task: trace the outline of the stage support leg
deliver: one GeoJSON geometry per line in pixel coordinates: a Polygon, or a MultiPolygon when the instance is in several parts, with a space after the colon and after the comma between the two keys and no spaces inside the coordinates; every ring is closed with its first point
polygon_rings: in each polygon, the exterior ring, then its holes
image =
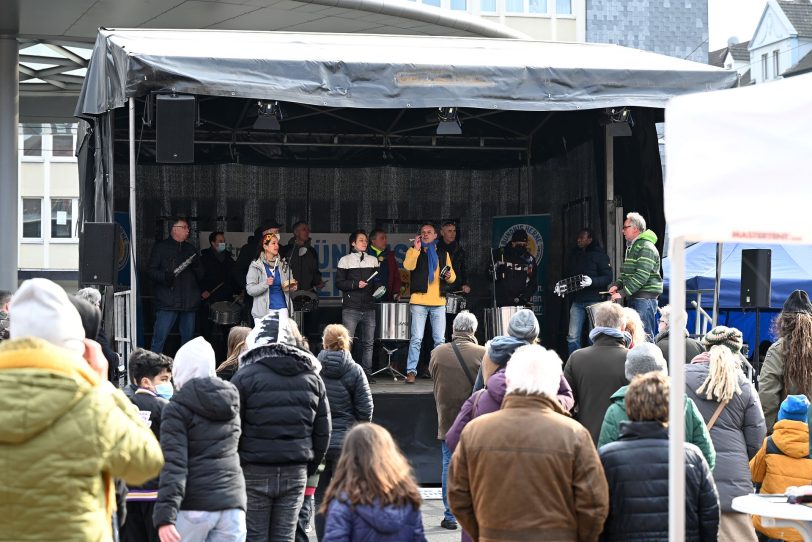
{"type": "Polygon", "coordinates": [[[14,292],[17,288],[18,276],[18,243],[19,239],[18,224],[19,195],[18,180],[18,139],[19,99],[18,44],[16,36],[16,17],[15,13],[4,13],[3,19],[7,16],[15,20],[2,21],[0,31],[0,232],[0,252],[3,262],[0,266],[0,289],[14,292]],[[13,23],[15,28],[4,28],[13,23]]]}
{"type": "Polygon", "coordinates": [[[139,302],[137,276],[137,231],[136,198],[136,178],[135,174],[136,168],[135,139],[135,99],[131,97],[128,102],[129,116],[129,210],[131,229],[130,235],[131,259],[130,272],[131,294],[130,311],[131,337],[133,348],[137,347],[137,307],[139,302]]]}
{"type": "MultiPolygon", "coordinates": [[[[685,506],[684,411],[685,371],[684,369],[685,341],[669,341],[670,372],[669,425],[669,542],[680,542],[684,541],[685,523],[685,506]]],[[[672,261],[670,281],[670,301],[673,307],[685,307],[686,296],[685,285],[685,238],[680,237],[671,240],[670,255],[672,261]]],[[[674,315],[671,325],[673,329],[684,329],[686,325],[686,312],[677,310],[674,315]]]]}
{"type": "Polygon", "coordinates": [[[617,222],[614,183],[614,137],[605,130],[605,172],[606,194],[605,198],[606,224],[606,248],[610,262],[614,269],[619,269],[617,246],[618,240],[618,234],[616,226],[617,222]]]}

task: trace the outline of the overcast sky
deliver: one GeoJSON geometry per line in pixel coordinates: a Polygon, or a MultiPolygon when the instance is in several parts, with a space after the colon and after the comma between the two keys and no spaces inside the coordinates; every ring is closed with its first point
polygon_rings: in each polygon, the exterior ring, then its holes
{"type": "Polygon", "coordinates": [[[708,0],[709,47],[709,51],[717,50],[726,46],[728,38],[732,36],[738,36],[740,43],[751,39],[764,8],[768,0],[708,0]]]}

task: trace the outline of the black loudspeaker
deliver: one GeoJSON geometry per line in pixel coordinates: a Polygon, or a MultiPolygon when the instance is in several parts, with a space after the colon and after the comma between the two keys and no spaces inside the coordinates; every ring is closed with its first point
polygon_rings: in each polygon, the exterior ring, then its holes
{"type": "Polygon", "coordinates": [[[771,249],[748,249],[742,251],[740,307],[765,308],[770,308],[771,288],[771,249]]]}
{"type": "Polygon", "coordinates": [[[196,117],[196,110],[195,97],[187,95],[156,95],[156,163],[194,163],[194,137],[196,117]]]}
{"type": "Polygon", "coordinates": [[[119,225],[115,223],[85,223],[82,238],[82,246],[80,266],[80,284],[107,285],[114,286],[116,282],[119,233],[119,225]]]}

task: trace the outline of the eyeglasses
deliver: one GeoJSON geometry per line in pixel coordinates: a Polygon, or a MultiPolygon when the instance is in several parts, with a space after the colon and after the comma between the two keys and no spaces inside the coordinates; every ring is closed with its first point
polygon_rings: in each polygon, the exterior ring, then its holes
{"type": "Polygon", "coordinates": [[[173,228],[177,228],[189,230],[189,226],[187,225],[174,225],[173,228]]]}
{"type": "Polygon", "coordinates": [[[633,228],[635,226],[629,225],[624,225],[622,229],[625,231],[627,229],[633,228]]]}

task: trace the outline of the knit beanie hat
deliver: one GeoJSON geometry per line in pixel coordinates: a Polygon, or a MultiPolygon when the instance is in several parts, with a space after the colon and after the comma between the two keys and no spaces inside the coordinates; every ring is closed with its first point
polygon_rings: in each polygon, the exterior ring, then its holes
{"type": "Polygon", "coordinates": [[[82,356],[85,350],[84,341],[85,333],[80,316],[63,289],[52,281],[40,277],[24,281],[12,298],[9,311],[11,315],[9,329],[11,338],[37,337],[82,356]]]}
{"type": "Polygon", "coordinates": [[[510,318],[508,330],[508,334],[513,337],[524,340],[529,343],[533,341],[538,337],[540,330],[538,321],[534,313],[529,309],[521,309],[510,318]]]}
{"type": "Polygon", "coordinates": [[[211,345],[202,337],[198,337],[182,345],[176,354],[173,362],[172,369],[173,381],[178,390],[188,381],[195,378],[215,377],[215,354],[211,345]]]}
{"type": "Polygon", "coordinates": [[[808,411],[810,403],[805,395],[789,395],[781,404],[777,419],[778,421],[785,420],[792,420],[807,423],[808,419],[808,411]]]}
{"type": "Polygon", "coordinates": [[[652,343],[645,342],[636,346],[627,352],[625,364],[625,375],[627,380],[631,381],[633,377],[639,375],[654,371],[659,371],[667,374],[667,363],[659,347],[652,343]]]}
{"type": "Polygon", "coordinates": [[[80,316],[85,333],[85,338],[93,340],[97,339],[101,323],[101,312],[98,308],[86,301],[75,296],[69,296],[70,301],[76,309],[80,316]]]}
{"type": "Polygon", "coordinates": [[[528,235],[526,230],[522,229],[518,229],[513,232],[511,237],[510,242],[528,242],[528,235]]]}
{"type": "Polygon", "coordinates": [[[743,336],[741,331],[735,328],[731,328],[724,326],[717,326],[708,333],[703,340],[703,344],[709,351],[712,346],[720,345],[728,347],[734,354],[739,353],[743,345],[743,336]]]}
{"type": "Polygon", "coordinates": [[[783,306],[782,311],[786,313],[799,313],[812,314],[812,304],[807,293],[802,290],[794,290],[788,297],[783,306]]]}

